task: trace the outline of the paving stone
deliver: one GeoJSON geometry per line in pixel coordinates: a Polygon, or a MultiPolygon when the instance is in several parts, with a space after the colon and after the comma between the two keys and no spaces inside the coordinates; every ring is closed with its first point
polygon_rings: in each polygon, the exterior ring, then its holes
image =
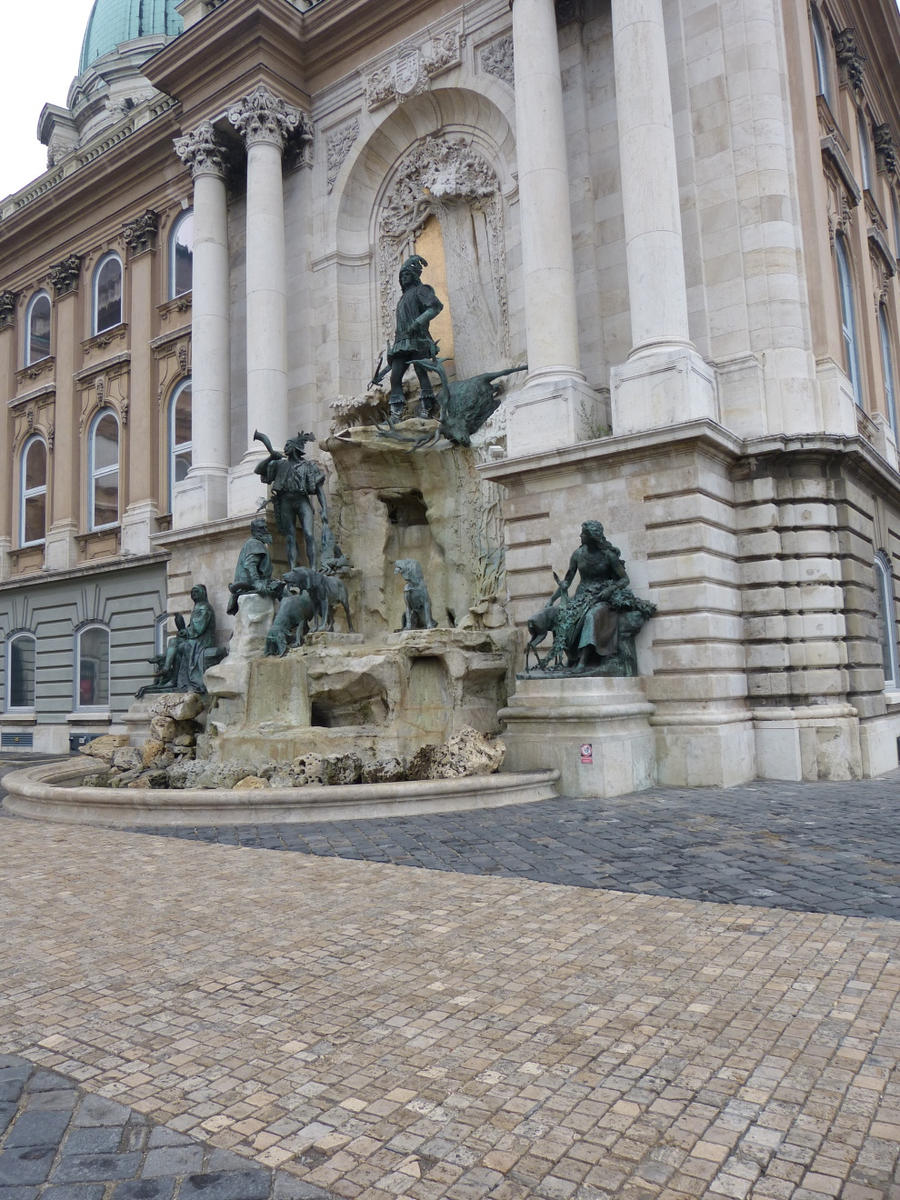
{"type": "Polygon", "coordinates": [[[271,1177],[267,1171],[248,1169],[243,1171],[191,1174],[182,1182],[178,1200],[269,1200],[271,1189],[271,1177]]]}
{"type": "Polygon", "coordinates": [[[64,1150],[65,1155],[115,1152],[119,1148],[123,1135],[123,1128],[118,1126],[89,1127],[73,1128],[65,1139],[64,1150]]]}
{"type": "Polygon", "coordinates": [[[4,1148],[24,1146],[40,1146],[57,1145],[70,1121],[70,1114],[66,1112],[35,1112],[26,1110],[18,1117],[9,1130],[4,1141],[4,1148]]]}
{"type": "Polygon", "coordinates": [[[0,1151],[0,1186],[9,1187],[13,1185],[42,1183],[49,1173],[55,1153],[55,1147],[21,1147],[0,1151]]]}
{"type": "Polygon", "coordinates": [[[79,1126],[124,1125],[130,1115],[127,1107],[115,1101],[110,1100],[102,1096],[89,1094],[84,1096],[73,1117],[73,1124],[79,1126]]]}
{"type": "Polygon", "coordinates": [[[172,1146],[149,1150],[145,1157],[144,1164],[141,1170],[142,1177],[177,1175],[200,1171],[203,1166],[204,1147],[196,1143],[188,1146],[172,1146]]]}
{"type": "Polygon", "coordinates": [[[105,1181],[129,1178],[135,1174],[140,1166],[140,1155],[135,1153],[125,1154],[78,1154],[68,1155],[64,1154],[53,1174],[53,1182],[58,1183],[66,1183],[84,1181],[105,1181]]]}
{"type": "Polygon", "coordinates": [[[172,1200],[178,1180],[173,1177],[158,1177],[153,1179],[144,1179],[125,1182],[117,1184],[112,1194],[112,1200],[172,1200]]]}
{"type": "Polygon", "coordinates": [[[62,1185],[53,1185],[43,1188],[40,1193],[40,1200],[103,1200],[107,1185],[100,1183],[81,1184],[67,1183],[62,1185]]]}

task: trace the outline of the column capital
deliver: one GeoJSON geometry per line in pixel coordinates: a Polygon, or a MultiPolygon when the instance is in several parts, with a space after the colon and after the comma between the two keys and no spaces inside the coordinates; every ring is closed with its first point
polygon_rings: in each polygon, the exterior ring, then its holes
{"type": "Polygon", "coordinates": [[[243,136],[248,149],[254,144],[273,144],[282,152],[287,138],[296,129],[311,140],[311,126],[306,115],[269,90],[265,85],[259,84],[246,96],[228,108],[227,119],[243,136]]]}
{"type": "Polygon", "coordinates": [[[149,208],[138,217],[126,221],[123,225],[123,237],[132,254],[136,254],[155,248],[159,227],[159,214],[154,210],[149,208]]]}
{"type": "Polygon", "coordinates": [[[9,290],[0,291],[0,330],[11,327],[15,324],[15,320],[18,297],[18,293],[9,290]]]}
{"type": "Polygon", "coordinates": [[[72,293],[76,290],[80,275],[81,263],[81,256],[73,254],[51,267],[49,277],[57,298],[72,293]]]}
{"type": "Polygon", "coordinates": [[[194,178],[201,174],[211,174],[224,178],[225,169],[224,148],[211,121],[202,121],[195,130],[181,137],[174,139],[174,147],[177,155],[190,169],[194,178]]]}

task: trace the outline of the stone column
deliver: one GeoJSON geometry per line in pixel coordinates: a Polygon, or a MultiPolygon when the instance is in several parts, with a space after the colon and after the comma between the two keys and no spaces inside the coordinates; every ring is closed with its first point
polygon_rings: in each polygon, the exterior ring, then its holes
{"type": "Polygon", "coordinates": [[[513,28],[517,153],[528,375],[524,387],[507,399],[509,455],[525,454],[575,442],[580,438],[579,412],[586,404],[588,413],[598,402],[580,367],[574,257],[570,213],[570,196],[562,86],[554,0],[513,0],[513,28]]]}
{"type": "Polygon", "coordinates": [[[227,483],[230,454],[229,321],[229,269],[227,227],[227,206],[222,149],[212,124],[207,120],[191,133],[174,141],[177,154],[191,168],[194,186],[194,236],[192,298],[192,466],[185,481],[178,485],[173,496],[173,528],[185,528],[226,516],[227,510],[227,483]]]}
{"type": "MultiPolygon", "coordinates": [[[[15,396],[15,375],[17,363],[17,327],[16,316],[19,296],[11,291],[5,290],[0,293],[0,384],[6,397],[15,396]]],[[[19,485],[16,469],[6,471],[6,479],[0,490],[0,582],[9,577],[11,568],[9,553],[13,545],[12,531],[13,513],[13,488],[19,485]]],[[[0,458],[8,464],[12,462],[13,426],[11,410],[7,407],[0,419],[0,458]]]]}
{"type": "Polygon", "coordinates": [[[717,418],[715,378],[690,341],[674,128],[662,0],[611,0],[620,165],[633,348],[626,363],[613,369],[611,381],[613,432],[617,434],[665,426],[702,417],[717,418]]]}
{"type": "Polygon", "coordinates": [[[123,235],[129,250],[130,306],[128,317],[130,348],[128,459],[126,504],[121,523],[122,549],[124,554],[146,554],[151,550],[150,535],[155,532],[158,513],[158,440],[155,424],[155,406],[152,399],[152,354],[150,344],[153,335],[154,273],[159,216],[153,209],[124,224],[123,235]]]}
{"type": "Polygon", "coordinates": [[[228,119],[243,135],[247,149],[246,279],[247,390],[246,417],[246,450],[243,460],[232,474],[229,489],[229,511],[232,515],[255,511],[260,495],[260,482],[252,468],[265,453],[253,439],[255,429],[267,434],[277,448],[288,438],[286,303],[287,284],[282,159],[286,135],[300,123],[301,113],[259,84],[252,93],[228,110],[228,119]]]}
{"type": "Polygon", "coordinates": [[[74,377],[80,361],[80,341],[78,291],[81,259],[76,255],[71,255],[50,269],[50,280],[54,290],[55,354],[56,387],[55,406],[55,439],[64,450],[50,456],[49,465],[52,472],[49,523],[45,546],[45,565],[48,570],[64,570],[76,565],[78,555],[75,537],[78,532],[81,501],[82,455],[81,404],[74,377]]]}

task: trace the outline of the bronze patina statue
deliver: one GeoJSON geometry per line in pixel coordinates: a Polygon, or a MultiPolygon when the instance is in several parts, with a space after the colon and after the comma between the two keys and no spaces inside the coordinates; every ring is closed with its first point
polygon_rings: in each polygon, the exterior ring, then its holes
{"type": "Polygon", "coordinates": [[[237,615],[239,596],[254,593],[264,597],[279,599],[285,587],[282,580],[273,580],[273,566],[268,548],[272,541],[264,518],[258,517],[251,522],[250,535],[241,548],[235,570],[234,580],[229,586],[231,597],[227,610],[230,615],[237,615]]]}
{"type": "Polygon", "coordinates": [[[326,477],[320,465],[305,458],[305,444],[316,439],[311,432],[300,432],[285,443],[283,453],[275,450],[267,436],[255,430],[254,439],[260,441],[269,452],[269,456],[253,469],[272,490],[272,500],[277,528],[284,538],[290,570],[299,565],[295,523],[299,521],[304,537],[308,566],[318,571],[318,558],[314,527],[313,507],[310,497],[315,495],[319,503],[324,541],[328,531],[327,501],[324,488],[326,477]]]}
{"type": "Polygon", "coordinates": [[[193,584],[190,594],[194,607],[187,623],[180,613],[175,615],[176,635],[170,639],[165,654],[156,658],[156,676],[153,684],[140,688],[138,697],[147,693],[192,691],[202,694],[206,692],[203,677],[204,671],[222,659],[225,651],[215,647],[216,624],[214,611],[209,601],[205,584],[193,584]]]}
{"type": "Polygon", "coordinates": [[[395,340],[388,353],[387,360],[390,367],[390,414],[392,423],[402,417],[403,405],[402,380],[409,366],[413,364],[420,386],[420,404],[419,415],[426,418],[435,415],[436,402],[428,371],[416,360],[436,358],[438,347],[429,334],[429,324],[444,308],[430,285],[421,282],[422,269],[428,265],[424,258],[414,254],[402,263],[399,273],[402,295],[396,309],[395,340]]]}
{"type": "Polygon", "coordinates": [[[580,545],[571,556],[568,570],[562,581],[556,576],[558,586],[547,606],[528,620],[528,627],[531,638],[526,649],[526,675],[575,675],[634,676],[638,674],[634,639],[646,620],[656,612],[655,605],[634,595],[619,550],[606,539],[602,524],[596,520],[582,524],[580,545]],[[536,649],[548,632],[553,634],[553,648],[542,660],[536,649]],[[568,597],[568,590],[577,573],[581,577],[574,596],[568,597]],[[537,669],[528,671],[529,652],[536,654],[537,669]]]}

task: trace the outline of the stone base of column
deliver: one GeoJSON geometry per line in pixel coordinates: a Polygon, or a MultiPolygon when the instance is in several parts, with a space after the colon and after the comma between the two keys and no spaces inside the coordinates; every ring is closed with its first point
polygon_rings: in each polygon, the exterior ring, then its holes
{"type": "Polygon", "coordinates": [[[12,539],[8,537],[0,537],[0,583],[11,577],[11,569],[10,552],[12,548],[12,539]]]}
{"type": "Polygon", "coordinates": [[[751,781],[756,777],[756,760],[753,726],[749,713],[681,712],[658,714],[650,720],[655,732],[659,784],[680,787],[731,787],[751,781]]]}
{"type": "Polygon", "coordinates": [[[252,450],[247,452],[241,462],[231,469],[228,476],[228,513],[230,517],[245,515],[251,517],[257,513],[260,501],[265,499],[267,494],[266,486],[261,479],[254,471],[255,466],[265,457],[265,452],[261,447],[259,451],[252,450]]]}
{"type": "Polygon", "coordinates": [[[156,532],[158,509],[152,501],[145,501],[129,505],[124,514],[121,523],[121,550],[124,555],[141,555],[151,552],[151,535],[156,532]]]}
{"type": "MultiPolygon", "coordinates": [[[[859,719],[854,708],[846,703],[792,708],[755,709],[753,713],[755,731],[757,774],[759,778],[799,781],[859,779],[863,774],[859,719]]],[[[896,766],[896,740],[893,753],[891,766],[896,766]]]]}
{"type": "Polygon", "coordinates": [[[637,354],[611,371],[611,398],[612,432],[617,435],[646,431],[699,419],[719,420],[715,372],[693,348],[685,347],[662,347],[637,354]]]}
{"type": "Polygon", "coordinates": [[[654,735],[647,722],[654,708],[647,700],[641,678],[567,677],[518,680],[508,707],[499,711],[506,728],[502,737],[508,749],[503,770],[520,771],[554,768],[560,769],[560,793],[570,796],[609,797],[647,789],[656,782],[654,735]]]}
{"type": "Polygon", "coordinates": [[[46,570],[66,570],[75,566],[77,562],[77,547],[75,539],[78,529],[76,522],[65,521],[56,523],[50,527],[46,535],[44,560],[46,570]]]}
{"type": "Polygon", "coordinates": [[[609,414],[607,402],[580,376],[549,374],[531,377],[523,388],[508,394],[504,402],[507,413],[507,453],[509,457],[518,457],[553,449],[602,436],[609,432],[609,414]]]}
{"type": "Polygon", "coordinates": [[[851,384],[846,372],[831,359],[818,361],[816,368],[822,414],[822,428],[830,433],[851,436],[857,434],[857,414],[859,410],[854,397],[851,384]]]}
{"type": "Polygon", "coordinates": [[[173,489],[172,510],[172,529],[187,529],[225,518],[228,513],[228,473],[226,468],[200,469],[196,471],[192,468],[185,480],[178,482],[173,489]]]}

